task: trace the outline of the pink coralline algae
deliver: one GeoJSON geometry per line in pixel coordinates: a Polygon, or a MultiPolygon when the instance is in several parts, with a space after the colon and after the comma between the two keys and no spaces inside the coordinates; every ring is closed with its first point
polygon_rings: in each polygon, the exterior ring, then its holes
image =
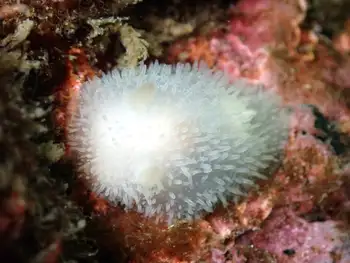
{"type": "Polygon", "coordinates": [[[274,75],[271,68],[270,61],[271,58],[270,49],[285,46],[292,52],[298,45],[301,38],[301,32],[299,28],[299,24],[303,19],[306,8],[306,4],[302,0],[291,4],[280,1],[268,0],[246,0],[240,1],[232,8],[232,18],[228,21],[226,32],[216,32],[206,37],[199,37],[195,39],[183,40],[176,43],[169,49],[169,61],[183,60],[188,61],[203,60],[210,65],[226,72],[231,80],[242,77],[252,82],[259,83],[263,83],[274,88],[274,75]],[[281,16],[281,12],[288,15],[281,16]]]}
{"type": "Polygon", "coordinates": [[[209,40],[210,46],[210,51],[217,60],[217,68],[224,71],[229,76],[231,80],[241,77],[245,78],[253,82],[258,82],[271,86],[273,77],[270,73],[268,62],[270,55],[267,50],[268,46],[273,45],[274,40],[271,19],[266,19],[266,13],[269,9],[270,1],[241,1],[233,8],[232,12],[238,14],[233,16],[228,25],[228,33],[220,35],[214,36],[209,40]],[[254,6],[254,8],[247,8],[250,6],[254,6]]]}
{"type": "Polygon", "coordinates": [[[237,35],[229,35],[221,39],[217,38],[210,39],[210,48],[213,55],[221,58],[217,62],[217,68],[224,71],[232,81],[240,77],[248,79],[248,81],[256,83],[264,83],[268,85],[272,85],[270,81],[272,77],[269,71],[265,70],[266,69],[269,57],[268,53],[263,48],[256,50],[250,50],[237,35]]]}
{"type": "Polygon", "coordinates": [[[237,242],[237,244],[244,245],[252,245],[259,249],[263,249],[274,255],[280,263],[285,262],[296,263],[303,262],[307,263],[332,262],[338,258],[337,262],[345,263],[350,261],[350,242],[349,235],[342,233],[338,226],[339,222],[334,221],[316,222],[309,222],[295,215],[291,210],[285,209],[280,209],[273,212],[269,218],[264,223],[261,230],[249,234],[237,242]]]}

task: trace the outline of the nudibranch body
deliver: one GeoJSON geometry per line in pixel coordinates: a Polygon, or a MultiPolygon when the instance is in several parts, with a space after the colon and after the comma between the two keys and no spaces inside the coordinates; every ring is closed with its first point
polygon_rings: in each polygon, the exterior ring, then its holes
{"type": "Polygon", "coordinates": [[[277,95],[262,88],[239,81],[230,84],[222,73],[216,73],[202,65],[178,64],[174,66],[155,63],[148,66],[144,65],[114,71],[84,83],[79,92],[70,103],[74,106],[67,126],[69,147],[78,167],[78,172],[86,176],[91,184],[92,190],[112,202],[119,202],[129,209],[134,207],[143,214],[165,219],[170,223],[177,219],[193,219],[199,217],[203,211],[211,212],[217,203],[227,204],[227,202],[245,194],[249,188],[255,184],[256,179],[264,179],[267,175],[263,173],[281,153],[288,134],[288,116],[281,106],[277,95]]]}

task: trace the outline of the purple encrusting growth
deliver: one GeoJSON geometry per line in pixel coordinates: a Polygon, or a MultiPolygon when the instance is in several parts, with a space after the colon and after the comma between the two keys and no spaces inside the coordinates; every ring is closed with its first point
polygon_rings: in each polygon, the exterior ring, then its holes
{"type": "Polygon", "coordinates": [[[211,212],[219,201],[224,205],[229,201],[244,195],[251,186],[255,185],[255,179],[265,179],[267,174],[262,174],[281,153],[288,134],[288,118],[286,112],[281,108],[278,96],[259,87],[239,81],[230,84],[222,73],[215,73],[203,65],[178,64],[174,66],[155,63],[149,66],[142,65],[138,67],[112,71],[108,74],[85,83],[74,102],[75,107],[68,129],[68,142],[76,160],[79,172],[87,176],[91,181],[93,190],[112,202],[121,202],[128,210],[136,206],[138,211],[148,216],[154,216],[167,219],[169,224],[178,219],[195,219],[204,211],[211,212]]]}

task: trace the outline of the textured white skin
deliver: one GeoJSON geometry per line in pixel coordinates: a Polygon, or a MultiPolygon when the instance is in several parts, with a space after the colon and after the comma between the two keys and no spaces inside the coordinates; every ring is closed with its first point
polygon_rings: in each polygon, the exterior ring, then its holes
{"type": "Polygon", "coordinates": [[[108,74],[85,83],[76,99],[71,104],[75,105],[68,128],[68,142],[77,162],[79,172],[91,180],[92,190],[113,202],[121,202],[127,209],[135,207],[147,216],[154,216],[167,219],[170,224],[176,219],[195,219],[204,211],[211,212],[219,201],[224,205],[229,201],[245,194],[249,188],[254,185],[256,179],[265,178],[260,172],[265,170],[280,154],[288,133],[287,116],[280,106],[279,97],[273,93],[265,91],[262,87],[247,85],[240,81],[232,84],[220,73],[214,73],[205,66],[182,64],[172,66],[155,63],[149,66],[142,65],[133,69],[115,70],[108,74]]]}

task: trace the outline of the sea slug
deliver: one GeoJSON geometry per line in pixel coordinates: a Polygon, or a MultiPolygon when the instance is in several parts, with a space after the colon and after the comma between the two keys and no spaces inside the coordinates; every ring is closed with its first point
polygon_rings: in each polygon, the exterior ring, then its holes
{"type": "Polygon", "coordinates": [[[92,190],[112,202],[123,204],[126,209],[135,208],[146,216],[154,216],[165,219],[170,223],[177,219],[187,219],[191,220],[200,216],[202,212],[211,212],[217,203],[227,204],[227,202],[245,194],[257,179],[265,179],[267,174],[263,172],[280,156],[288,134],[288,115],[281,106],[279,96],[259,86],[247,84],[239,80],[231,84],[222,73],[214,72],[202,64],[191,65],[187,64],[168,65],[156,63],[147,66],[143,64],[135,68],[116,69],[109,73],[85,83],[76,97],[70,104],[74,105],[68,126],[68,143],[77,165],[77,171],[90,181],[92,190]]]}

